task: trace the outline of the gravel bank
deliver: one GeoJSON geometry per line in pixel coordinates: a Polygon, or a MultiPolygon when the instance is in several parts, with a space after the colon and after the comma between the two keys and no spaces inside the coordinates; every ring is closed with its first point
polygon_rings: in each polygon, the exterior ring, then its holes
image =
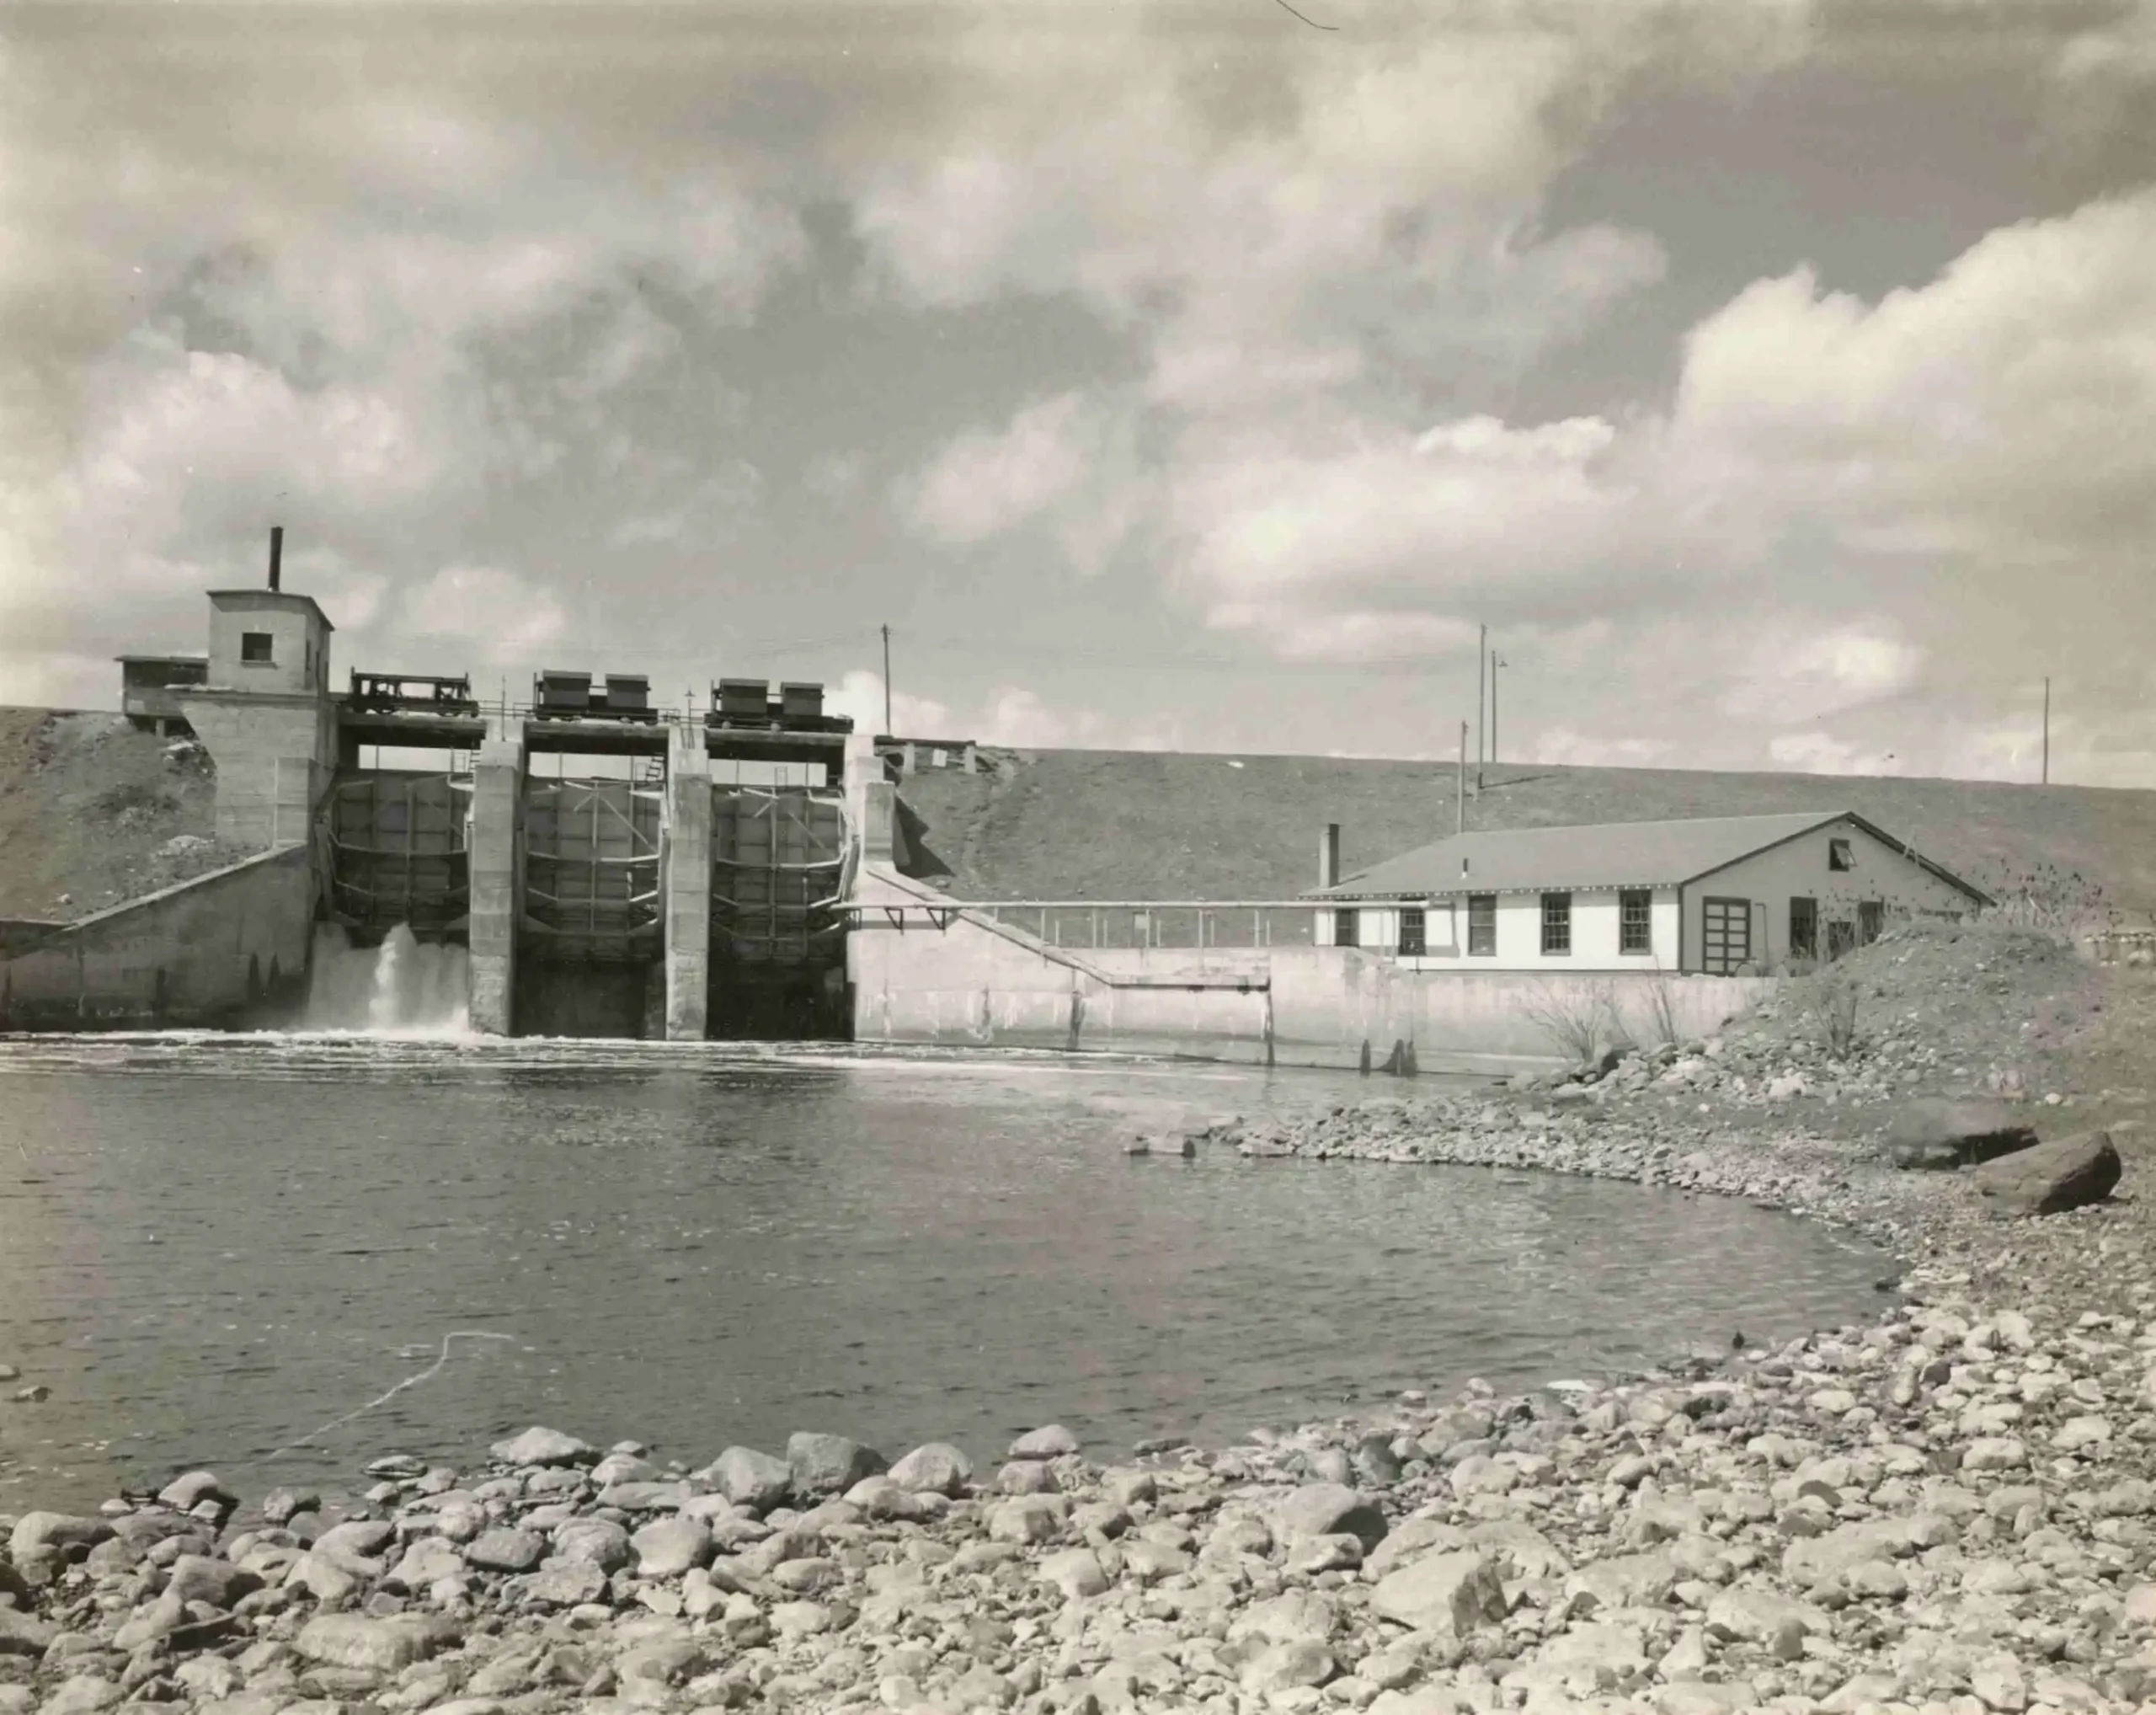
{"type": "MultiPolygon", "coordinates": [[[[1104,1468],[1054,1427],[1022,1439],[993,1470],[937,1445],[899,1457],[805,1433],[777,1454],[732,1447],[696,1470],[533,1429],[462,1472],[385,1456],[361,1504],[339,1509],[291,1493],[237,1502],[205,1472],[82,1519],[35,1512],[11,1523],[0,1571],[0,1707],[86,1715],[131,1700],[259,1715],[284,1712],[782,1709],[825,1711],[1373,1711],[1814,1712],[2156,1709],[2156,1247],[2132,1132],[2119,1131],[2127,1178],[2110,1198],[2065,1214],[2005,1219],[1969,1173],[1892,1171],[1865,1143],[1807,1137],[1768,1104],[1748,1126],[1630,1097],[1542,1091],[1370,1104],[1263,1131],[1217,1126],[1196,1149],[1590,1173],[1749,1198],[1863,1230],[1906,1261],[1876,1321],[1780,1347],[1682,1355],[1656,1373],[1505,1397],[1478,1386],[1450,1401],[1405,1395],[1366,1414],[1217,1449],[1162,1448],[1104,1468]]],[[[1651,1093],[1666,1071],[1649,1066],[1604,1081],[1651,1093]]]]}

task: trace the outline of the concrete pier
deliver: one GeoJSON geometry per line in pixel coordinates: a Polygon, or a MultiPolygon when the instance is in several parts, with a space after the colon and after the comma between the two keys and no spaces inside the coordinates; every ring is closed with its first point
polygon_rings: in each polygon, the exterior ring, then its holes
{"type": "Polygon", "coordinates": [[[520,823],[525,755],[520,740],[492,737],[483,745],[475,763],[468,861],[469,887],[470,1022],[472,1028],[484,1034],[506,1036],[513,1034],[517,939],[523,916],[520,823]]]}
{"type": "Polygon", "coordinates": [[[707,1034],[711,932],[712,795],[711,770],[702,734],[675,730],[670,747],[664,827],[664,1034],[667,1040],[703,1040],[707,1034]]]}

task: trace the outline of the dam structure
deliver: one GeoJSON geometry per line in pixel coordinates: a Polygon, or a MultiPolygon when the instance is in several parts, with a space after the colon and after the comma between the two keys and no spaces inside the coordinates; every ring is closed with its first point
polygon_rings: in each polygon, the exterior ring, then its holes
{"type": "Polygon", "coordinates": [[[312,597],[281,587],[281,532],[274,532],[266,585],[210,591],[207,665],[166,693],[215,764],[216,836],[264,857],[183,888],[187,911],[131,901],[111,926],[53,925],[49,945],[8,963],[14,1026],[296,1021],[319,948],[396,955],[387,943],[462,951],[468,972],[468,1026],[475,1034],[664,1039],[843,1038],[851,1034],[845,906],[857,863],[860,777],[876,767],[873,741],[824,708],[821,686],[728,678],[715,682],[708,709],[655,708],[641,676],[549,671],[536,676],[529,702],[480,701],[467,677],[355,670],[340,685],[333,671],[334,626],[312,597]],[[74,1005],[45,1006],[35,956],[72,934],[74,1005]],[[85,948],[112,948],[103,973],[86,975],[85,948]]]}

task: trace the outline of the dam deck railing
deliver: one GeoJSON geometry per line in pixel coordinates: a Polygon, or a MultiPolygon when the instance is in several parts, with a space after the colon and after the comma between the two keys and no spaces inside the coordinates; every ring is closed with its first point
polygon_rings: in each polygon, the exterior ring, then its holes
{"type": "Polygon", "coordinates": [[[1145,949],[1251,949],[1313,944],[1319,904],[1310,900],[1050,900],[848,901],[849,926],[939,931],[966,915],[1023,930],[1049,945],[1075,950],[1145,949]]]}

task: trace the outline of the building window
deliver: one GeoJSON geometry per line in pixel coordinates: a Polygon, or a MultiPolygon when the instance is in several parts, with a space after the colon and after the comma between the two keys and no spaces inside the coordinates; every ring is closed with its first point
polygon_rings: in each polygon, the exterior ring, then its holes
{"type": "Polygon", "coordinates": [[[1869,945],[1879,939],[1883,927],[1883,901],[1870,900],[1859,903],[1858,941],[1859,945],[1869,945]]]}
{"type": "Polygon", "coordinates": [[[274,660],[273,651],[273,634],[266,633],[246,632],[241,635],[241,660],[247,663],[272,664],[274,660]]]}
{"type": "Polygon", "coordinates": [[[1470,956],[1494,957],[1497,951],[1497,897],[1494,894],[1470,895],[1468,902],[1468,952],[1470,956]]]}
{"type": "Polygon", "coordinates": [[[1627,890],[1620,892],[1620,953],[1625,954],[1647,954],[1652,953],[1652,891],[1646,890],[1627,890]]]}
{"type": "Polygon", "coordinates": [[[1855,943],[1855,927],[1847,920],[1829,921],[1828,927],[1828,957],[1830,960],[1838,959],[1853,950],[1855,943]]]}
{"type": "Polygon", "coordinates": [[[1572,949],[1572,895],[1568,893],[1545,893],[1541,897],[1541,923],[1540,951],[1545,956],[1569,954],[1572,949]]]}
{"type": "Polygon", "coordinates": [[[1426,949],[1426,920],[1424,909],[1403,907],[1401,911],[1397,950],[1401,956],[1422,957],[1426,949]]]}
{"type": "Polygon", "coordinates": [[[1791,956],[1814,959],[1817,956],[1817,911],[1816,900],[1809,897],[1792,897],[1789,902],[1789,950],[1791,956]]]}
{"type": "Polygon", "coordinates": [[[1828,865],[1830,871],[1846,872],[1854,868],[1851,841],[1844,838],[1832,838],[1829,841],[1828,865]]]}
{"type": "Polygon", "coordinates": [[[1356,948],[1359,946],[1359,910],[1353,907],[1342,907],[1335,910],[1334,945],[1344,948],[1356,948]]]}

